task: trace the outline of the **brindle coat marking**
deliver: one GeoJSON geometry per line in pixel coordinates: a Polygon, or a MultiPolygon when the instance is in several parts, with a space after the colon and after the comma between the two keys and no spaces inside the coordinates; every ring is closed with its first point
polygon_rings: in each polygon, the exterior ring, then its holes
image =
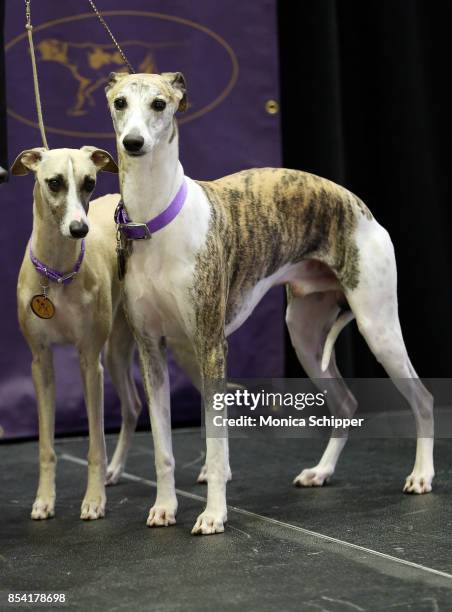
{"type": "MultiPolygon", "coordinates": [[[[355,289],[359,283],[359,255],[354,235],[359,216],[373,217],[367,207],[355,196],[345,189],[328,180],[305,172],[284,169],[264,168],[243,171],[211,182],[199,182],[211,205],[211,222],[206,247],[199,255],[196,275],[193,287],[194,304],[214,304],[223,298],[221,283],[226,283],[227,303],[223,309],[220,304],[211,309],[214,316],[225,309],[227,325],[240,308],[244,295],[262,279],[270,276],[285,265],[315,259],[331,267],[344,288],[355,289]],[[221,278],[217,268],[211,265],[212,261],[220,262],[225,278],[221,278]]],[[[209,322],[205,308],[198,309],[197,325],[201,328],[214,327],[219,323],[209,322]]]]}

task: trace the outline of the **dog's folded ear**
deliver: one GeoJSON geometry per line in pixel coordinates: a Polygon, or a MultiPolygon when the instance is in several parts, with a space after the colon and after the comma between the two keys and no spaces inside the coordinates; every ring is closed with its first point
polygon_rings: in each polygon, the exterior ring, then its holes
{"type": "Polygon", "coordinates": [[[80,150],[87,153],[90,158],[95,165],[98,171],[105,171],[117,174],[118,172],[118,167],[114,159],[111,154],[104,150],[91,146],[83,146],[80,150]]]}
{"type": "Polygon", "coordinates": [[[11,168],[11,175],[22,176],[28,174],[29,170],[36,172],[38,166],[42,159],[42,156],[46,149],[41,147],[42,148],[36,148],[23,151],[17,156],[11,168]]]}
{"type": "Polygon", "coordinates": [[[166,72],[161,74],[162,77],[169,82],[176,91],[179,98],[179,102],[178,111],[182,112],[186,111],[188,106],[187,93],[186,94],[187,89],[186,82],[185,78],[181,72],[166,72]]]}
{"type": "Polygon", "coordinates": [[[105,91],[108,92],[119,80],[128,75],[128,73],[126,72],[111,72],[108,77],[108,81],[105,88],[105,91]]]}

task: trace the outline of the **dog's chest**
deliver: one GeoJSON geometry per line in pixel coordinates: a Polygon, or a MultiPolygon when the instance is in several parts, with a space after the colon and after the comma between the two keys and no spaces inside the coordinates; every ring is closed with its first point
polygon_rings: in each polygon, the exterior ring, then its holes
{"type": "Polygon", "coordinates": [[[52,284],[47,291],[48,298],[51,300],[54,310],[53,318],[45,319],[40,318],[31,310],[31,302],[34,295],[42,293],[42,288],[38,291],[29,290],[22,298],[22,307],[26,313],[26,324],[29,331],[36,337],[41,337],[46,344],[73,344],[78,345],[83,339],[92,326],[92,322],[94,314],[94,297],[87,292],[81,292],[78,287],[63,287],[52,284]]]}
{"type": "Polygon", "coordinates": [[[194,327],[193,287],[196,280],[195,272],[199,252],[205,247],[209,223],[210,207],[201,189],[188,178],[189,191],[185,205],[178,217],[162,232],[153,236],[150,241],[133,243],[133,252],[128,261],[124,287],[128,312],[137,328],[145,330],[152,335],[171,337],[186,336],[194,327]]]}
{"type": "Polygon", "coordinates": [[[128,312],[139,329],[144,329],[156,336],[176,337],[185,332],[187,324],[187,319],[191,317],[190,289],[193,279],[189,269],[177,260],[171,261],[158,255],[150,258],[144,249],[140,252],[135,252],[128,263],[125,287],[128,312]]]}

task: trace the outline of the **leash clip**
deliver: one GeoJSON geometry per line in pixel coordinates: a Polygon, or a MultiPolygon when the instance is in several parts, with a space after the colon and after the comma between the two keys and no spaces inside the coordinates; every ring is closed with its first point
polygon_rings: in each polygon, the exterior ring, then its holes
{"type": "Polygon", "coordinates": [[[148,240],[152,238],[151,231],[146,223],[140,223],[128,222],[130,223],[120,224],[119,225],[120,232],[124,228],[137,229],[144,229],[144,235],[139,237],[134,237],[133,240],[148,240]]]}

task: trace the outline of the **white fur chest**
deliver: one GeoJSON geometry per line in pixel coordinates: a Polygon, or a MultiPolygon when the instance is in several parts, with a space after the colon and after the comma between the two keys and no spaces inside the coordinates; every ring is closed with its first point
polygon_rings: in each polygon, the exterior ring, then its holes
{"type": "Polygon", "coordinates": [[[180,213],[169,225],[155,233],[149,241],[134,241],[133,252],[128,261],[125,282],[125,290],[128,313],[137,329],[143,330],[155,337],[165,336],[169,338],[190,335],[193,330],[193,312],[191,291],[193,286],[197,255],[205,244],[210,218],[210,207],[204,193],[197,183],[187,178],[188,188],[187,198],[180,213]]]}

